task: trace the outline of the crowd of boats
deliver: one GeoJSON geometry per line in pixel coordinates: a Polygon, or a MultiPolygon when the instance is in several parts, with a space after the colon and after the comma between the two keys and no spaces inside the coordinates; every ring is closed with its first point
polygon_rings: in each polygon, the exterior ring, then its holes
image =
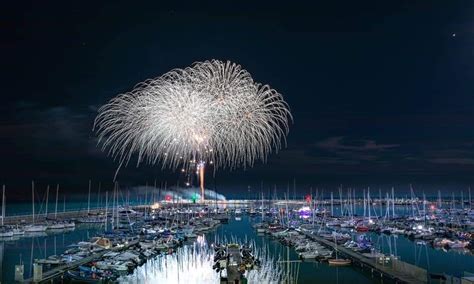
{"type": "Polygon", "coordinates": [[[51,274],[56,270],[58,276],[63,275],[71,280],[84,282],[101,283],[114,280],[123,275],[132,273],[135,268],[145,263],[148,259],[174,253],[175,249],[188,240],[194,240],[201,234],[212,230],[221,223],[225,223],[227,219],[221,214],[213,214],[200,208],[187,209],[185,210],[172,207],[155,210],[136,210],[124,207],[118,207],[115,213],[108,215],[104,214],[92,215],[82,218],[83,223],[92,223],[96,220],[104,220],[104,227],[104,231],[89,240],[71,244],[66,251],[59,255],[53,255],[43,259],[37,259],[33,262],[41,265],[42,275],[51,274]]]}
{"type": "MultiPolygon", "coordinates": [[[[0,239],[74,229],[77,223],[96,224],[102,227],[101,233],[89,240],[73,244],[61,254],[35,260],[36,264],[41,265],[45,273],[67,266],[61,275],[81,281],[108,281],[130,272],[150,258],[171,253],[186,240],[191,240],[223,223],[228,222],[231,212],[238,221],[244,213],[253,217],[262,216],[254,226],[256,231],[278,240],[285,245],[293,247],[301,259],[325,261],[332,265],[350,265],[351,261],[342,254],[338,254],[338,248],[344,248],[369,258],[384,260],[398,258],[396,254],[383,253],[373,242],[373,234],[402,235],[412,240],[418,245],[430,245],[436,248],[472,253],[474,248],[474,211],[469,202],[447,202],[440,199],[436,201],[416,198],[412,192],[412,198],[396,199],[393,192],[385,198],[372,199],[369,192],[364,192],[363,198],[356,199],[352,190],[344,197],[341,192],[338,201],[317,195],[301,202],[262,200],[257,200],[225,209],[216,205],[183,204],[163,202],[134,207],[125,202],[119,205],[118,196],[114,189],[113,203],[109,209],[107,192],[105,208],[92,211],[87,210],[75,217],[58,217],[57,204],[53,214],[43,216],[42,221],[35,217],[34,201],[31,221],[5,225],[4,196],[0,232],[0,239]],[[315,236],[335,245],[328,245],[311,236],[315,236]],[[405,211],[400,213],[400,207],[405,211]]],[[[215,269],[220,272],[229,264],[228,257],[237,253],[228,246],[215,246],[215,269]]],[[[258,266],[258,260],[254,259],[245,247],[239,247],[238,251],[241,258],[238,271],[251,266],[258,266]]]]}

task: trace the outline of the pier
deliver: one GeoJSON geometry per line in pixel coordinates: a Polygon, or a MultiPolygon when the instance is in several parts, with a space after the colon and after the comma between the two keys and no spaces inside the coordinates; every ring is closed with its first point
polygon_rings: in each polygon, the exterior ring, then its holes
{"type": "Polygon", "coordinates": [[[25,279],[22,283],[46,283],[52,281],[54,279],[59,277],[68,271],[77,268],[82,265],[95,261],[101,258],[105,254],[111,251],[121,251],[126,250],[130,247],[138,244],[139,240],[135,240],[128,243],[128,245],[122,247],[105,250],[94,254],[79,260],[63,265],[54,268],[43,273],[41,280],[37,280],[33,278],[25,279]]]}
{"type": "Polygon", "coordinates": [[[222,282],[220,283],[239,283],[240,280],[241,282],[241,275],[239,271],[239,266],[242,262],[242,258],[240,254],[239,248],[228,248],[229,260],[229,262],[227,266],[227,281],[225,282],[220,281],[222,282]]]}
{"type": "MultiPolygon", "coordinates": [[[[338,246],[337,251],[342,254],[351,259],[353,265],[359,266],[362,268],[370,270],[373,276],[377,275],[383,278],[387,278],[393,280],[398,283],[427,283],[428,279],[428,275],[426,270],[411,264],[401,261],[402,260],[391,259],[391,263],[383,264],[378,263],[376,258],[368,258],[361,254],[344,247],[338,246]]],[[[332,249],[336,249],[335,243],[315,235],[313,234],[303,233],[309,238],[320,243],[321,244],[332,249]]]]}

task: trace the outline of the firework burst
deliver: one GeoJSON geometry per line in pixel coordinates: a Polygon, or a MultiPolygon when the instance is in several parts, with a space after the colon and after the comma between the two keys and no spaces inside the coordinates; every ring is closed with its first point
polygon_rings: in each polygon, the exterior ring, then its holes
{"type": "Polygon", "coordinates": [[[159,164],[164,168],[174,169],[196,167],[205,163],[212,163],[215,169],[245,167],[252,166],[256,160],[266,161],[267,156],[274,150],[278,151],[285,143],[292,117],[287,104],[279,93],[267,85],[256,83],[248,72],[235,63],[213,60],[196,63],[184,69],[175,69],[157,78],[147,80],[136,85],[132,91],[119,95],[100,108],[94,124],[94,128],[102,145],[102,149],[120,163],[117,172],[123,164],[127,165],[133,156],[137,155],[137,167],[140,163],[159,164]]]}

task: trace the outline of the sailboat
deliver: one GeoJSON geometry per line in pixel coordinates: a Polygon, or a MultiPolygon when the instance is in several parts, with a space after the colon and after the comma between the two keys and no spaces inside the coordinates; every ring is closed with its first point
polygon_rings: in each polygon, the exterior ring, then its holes
{"type": "Polygon", "coordinates": [[[32,180],[32,224],[28,225],[24,227],[24,231],[28,233],[43,232],[45,232],[47,228],[47,226],[38,224],[36,226],[35,221],[35,210],[34,187],[34,183],[32,180]]]}
{"type": "Polygon", "coordinates": [[[58,200],[59,188],[59,183],[56,188],[56,192],[55,209],[54,220],[56,221],[53,223],[48,225],[48,229],[53,230],[61,230],[69,228],[75,228],[75,223],[71,221],[57,221],[58,200]]]}
{"type": "Polygon", "coordinates": [[[4,238],[5,237],[12,237],[13,235],[13,231],[8,228],[4,227],[5,211],[5,185],[3,185],[2,198],[2,211],[1,222],[0,237],[4,238]]]}
{"type": "Polygon", "coordinates": [[[342,259],[338,258],[338,254],[336,237],[334,237],[335,246],[335,250],[336,258],[334,259],[328,259],[328,261],[329,265],[338,266],[346,266],[351,264],[351,260],[349,259],[342,259]]]}

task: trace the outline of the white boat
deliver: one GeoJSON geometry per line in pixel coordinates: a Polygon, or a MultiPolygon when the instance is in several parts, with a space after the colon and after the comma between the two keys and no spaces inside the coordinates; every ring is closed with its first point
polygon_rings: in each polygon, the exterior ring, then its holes
{"type": "Polygon", "coordinates": [[[65,228],[64,224],[59,222],[60,223],[57,223],[49,224],[47,227],[48,230],[61,230],[65,228]]]}
{"type": "Polygon", "coordinates": [[[469,244],[469,242],[465,241],[461,241],[457,240],[455,241],[454,241],[448,244],[448,246],[452,249],[461,249],[466,248],[469,244]]]}
{"type": "Polygon", "coordinates": [[[320,254],[316,251],[307,251],[309,252],[304,252],[299,254],[300,258],[305,259],[316,259],[319,255],[320,254]]]}
{"type": "Polygon", "coordinates": [[[63,223],[64,227],[67,228],[75,228],[75,223],[72,221],[66,221],[64,222],[63,223]]]}
{"type": "Polygon", "coordinates": [[[24,228],[24,232],[27,233],[41,232],[45,232],[47,230],[47,226],[43,225],[26,225],[24,228]]]}
{"type": "Polygon", "coordinates": [[[17,226],[17,227],[12,229],[13,235],[24,235],[25,231],[21,228],[17,226]]]}
{"type": "Polygon", "coordinates": [[[35,224],[35,211],[34,192],[34,183],[32,180],[32,224],[24,226],[24,229],[25,233],[32,233],[45,232],[47,228],[47,227],[48,226],[44,225],[35,224]]]}
{"type": "Polygon", "coordinates": [[[1,230],[0,231],[0,238],[13,237],[13,235],[14,235],[12,230],[5,228],[1,230]]]}

